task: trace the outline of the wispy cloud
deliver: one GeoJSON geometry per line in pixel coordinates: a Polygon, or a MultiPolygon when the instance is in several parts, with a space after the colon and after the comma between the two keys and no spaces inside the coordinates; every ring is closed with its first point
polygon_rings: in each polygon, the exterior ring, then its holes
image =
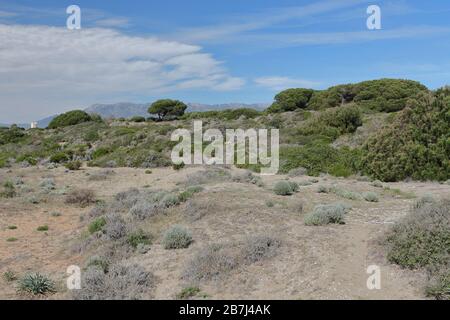
{"type": "Polygon", "coordinates": [[[267,77],[261,77],[254,79],[254,83],[260,86],[268,88],[274,91],[280,91],[289,88],[295,87],[314,88],[321,86],[319,82],[295,78],[286,77],[278,76],[271,76],[267,77]]]}
{"type": "Polygon", "coordinates": [[[239,40],[234,40],[239,43],[256,44],[272,48],[277,47],[289,47],[311,45],[347,44],[351,43],[386,40],[427,37],[446,35],[450,35],[450,27],[418,26],[386,30],[338,32],[306,33],[267,33],[247,35],[242,35],[239,40]]]}
{"type": "Polygon", "coordinates": [[[130,25],[130,23],[128,19],[126,18],[107,18],[103,19],[100,19],[95,21],[95,25],[99,27],[114,28],[122,27],[126,27],[130,25]]]}
{"type": "Polygon", "coordinates": [[[275,9],[267,10],[263,12],[254,14],[250,14],[235,21],[229,21],[225,23],[217,25],[212,25],[196,28],[188,28],[177,31],[172,37],[184,39],[187,42],[201,43],[208,42],[220,42],[233,39],[237,36],[247,32],[259,30],[281,23],[291,20],[309,17],[322,14],[328,13],[362,4],[370,1],[368,0],[343,0],[339,1],[333,0],[326,0],[303,6],[287,7],[280,9],[275,9]]]}
{"type": "Polygon", "coordinates": [[[218,91],[239,89],[244,84],[244,80],[230,75],[223,65],[210,54],[203,52],[202,47],[176,42],[164,41],[157,38],[130,36],[114,30],[99,28],[89,28],[73,31],[62,28],[42,26],[0,25],[0,95],[2,99],[0,114],[14,118],[20,116],[29,118],[31,114],[44,115],[62,111],[61,108],[78,107],[101,100],[110,100],[112,96],[128,97],[134,95],[154,96],[168,93],[183,89],[198,89],[218,91]]]}
{"type": "Polygon", "coordinates": [[[13,12],[6,11],[0,10],[0,18],[11,18],[16,16],[17,14],[13,12]]]}
{"type": "MultiPolygon", "coordinates": [[[[62,6],[57,8],[41,7],[35,7],[19,5],[14,5],[10,4],[4,7],[0,3],[0,18],[5,23],[14,24],[17,19],[26,19],[35,23],[41,21],[45,21],[48,19],[56,19],[60,20],[61,17],[67,16],[66,7],[62,6]]],[[[130,21],[128,18],[111,14],[103,10],[96,9],[85,7],[83,7],[81,11],[82,15],[82,26],[87,27],[123,28],[131,25],[130,21]]]]}

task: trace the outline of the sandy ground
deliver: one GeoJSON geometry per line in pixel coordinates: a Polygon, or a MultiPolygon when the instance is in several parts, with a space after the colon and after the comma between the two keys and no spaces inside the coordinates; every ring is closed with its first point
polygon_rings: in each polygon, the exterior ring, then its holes
{"type": "MultiPolygon", "coordinates": [[[[409,195],[419,196],[429,194],[438,197],[450,197],[450,186],[436,183],[419,183],[415,182],[384,184],[390,188],[402,190],[402,194],[373,187],[368,182],[328,177],[318,178],[321,185],[337,185],[345,189],[361,192],[374,191],[381,195],[378,203],[344,200],[333,194],[318,194],[316,184],[300,188],[300,192],[290,197],[275,196],[272,190],[273,184],[285,176],[263,177],[264,186],[229,182],[208,184],[203,192],[195,196],[195,201],[211,205],[211,209],[198,220],[186,219],[184,203],[163,217],[151,222],[151,229],[157,235],[174,223],[181,224],[190,229],[194,236],[194,244],[184,250],[164,250],[157,238],[150,251],[144,255],[134,255],[131,259],[155,274],[158,280],[153,296],[157,299],[172,299],[188,284],[181,278],[184,267],[195,252],[208,243],[239,241],[252,234],[274,234],[283,242],[275,257],[235,269],[220,280],[202,283],[200,287],[205,297],[213,299],[423,299],[423,285],[424,275],[419,272],[403,270],[386,262],[383,249],[377,241],[391,224],[406,214],[415,199],[409,195]],[[332,225],[320,227],[304,226],[303,218],[315,205],[331,203],[337,201],[349,203],[353,208],[347,216],[345,225],[332,225]],[[378,265],[381,270],[381,290],[369,290],[365,284],[369,276],[366,272],[369,265],[378,265]],[[266,204],[268,199],[276,205],[270,209],[266,204]],[[300,201],[304,207],[302,213],[297,209],[300,201]]],[[[0,274],[12,270],[20,275],[34,271],[47,274],[59,284],[59,293],[46,298],[59,299],[69,297],[64,289],[66,269],[69,265],[82,265],[86,257],[71,250],[86,230],[86,216],[90,209],[64,204],[63,189],[89,188],[95,190],[97,198],[107,201],[117,193],[133,187],[171,190],[184,181],[189,174],[203,168],[187,168],[178,172],[171,169],[154,169],[152,174],[146,174],[144,169],[116,168],[115,173],[103,181],[89,181],[88,175],[104,169],[88,168],[74,172],[66,172],[64,168],[50,169],[32,167],[26,168],[0,169],[0,182],[20,176],[29,190],[22,189],[17,197],[9,199],[0,198],[0,274]],[[38,183],[51,176],[56,182],[56,192],[42,194],[38,183]],[[32,194],[40,200],[39,204],[32,204],[29,200],[32,194]],[[38,232],[37,227],[48,224],[48,232],[38,232]],[[54,216],[52,212],[59,212],[61,216],[54,216]],[[18,226],[14,231],[7,227],[18,226]],[[18,239],[11,243],[10,238],[18,239]]],[[[17,294],[14,284],[0,278],[0,299],[29,298],[17,294]]],[[[305,181],[311,177],[297,177],[290,180],[305,181]]]]}

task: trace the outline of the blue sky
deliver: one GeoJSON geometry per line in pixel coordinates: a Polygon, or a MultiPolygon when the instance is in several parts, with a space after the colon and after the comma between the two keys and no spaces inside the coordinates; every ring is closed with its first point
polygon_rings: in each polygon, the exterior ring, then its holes
{"type": "Polygon", "coordinates": [[[373,1],[355,0],[289,1],[275,0],[244,0],[208,1],[201,0],[129,1],[0,1],[0,123],[29,121],[74,108],[84,108],[94,103],[110,103],[122,101],[146,102],[165,97],[181,99],[187,102],[216,103],[241,102],[270,102],[276,92],[289,87],[309,87],[320,89],[336,84],[386,77],[418,80],[433,89],[450,83],[450,2],[445,0],[418,1],[406,0],[373,1]],[[67,16],[65,10],[71,3],[81,7],[82,30],[69,30],[65,27],[67,16]],[[374,4],[380,6],[382,15],[382,30],[367,30],[367,7],[374,4]]]}

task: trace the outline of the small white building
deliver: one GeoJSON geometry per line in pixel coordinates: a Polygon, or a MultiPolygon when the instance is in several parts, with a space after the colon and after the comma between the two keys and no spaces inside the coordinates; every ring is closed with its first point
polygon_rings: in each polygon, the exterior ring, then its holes
{"type": "Polygon", "coordinates": [[[35,122],[31,122],[31,126],[30,124],[31,129],[38,128],[38,123],[34,121],[35,122]]]}

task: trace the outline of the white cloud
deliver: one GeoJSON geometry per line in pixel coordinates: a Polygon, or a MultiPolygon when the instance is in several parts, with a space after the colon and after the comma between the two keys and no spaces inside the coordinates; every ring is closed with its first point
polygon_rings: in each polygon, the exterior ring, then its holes
{"type": "Polygon", "coordinates": [[[42,26],[0,25],[0,95],[2,99],[0,106],[0,122],[10,119],[16,121],[38,117],[63,111],[62,108],[78,107],[98,101],[111,100],[133,96],[148,96],[166,94],[182,89],[230,90],[239,89],[245,82],[241,79],[230,76],[222,64],[207,53],[202,52],[202,48],[177,42],[164,41],[157,38],[129,36],[114,30],[95,28],[72,31],[62,28],[42,26]]]}
{"type": "Polygon", "coordinates": [[[274,91],[280,91],[285,89],[297,87],[310,88],[314,88],[319,87],[320,83],[308,80],[276,76],[269,77],[260,77],[253,80],[257,85],[268,88],[274,91]]]}

